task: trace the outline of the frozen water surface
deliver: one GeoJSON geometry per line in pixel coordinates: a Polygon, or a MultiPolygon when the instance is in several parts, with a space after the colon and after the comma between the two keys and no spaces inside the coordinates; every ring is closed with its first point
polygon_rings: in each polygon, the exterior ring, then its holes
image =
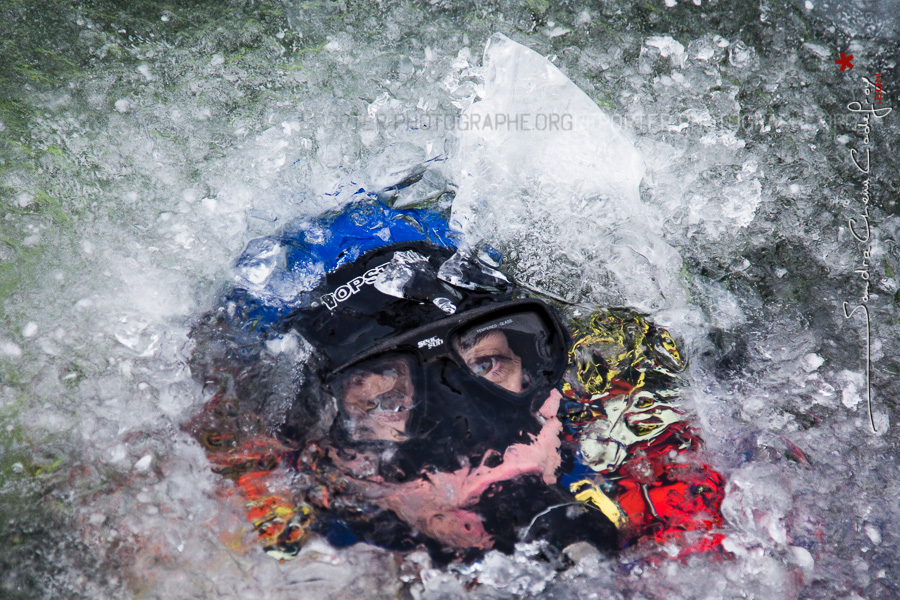
{"type": "MultiPolygon", "coordinates": [[[[647,1],[569,5],[539,1],[470,3],[233,1],[165,4],[28,0],[1,5],[0,100],[0,313],[0,595],[9,598],[354,598],[358,597],[739,598],[898,598],[898,345],[898,113],[873,121],[870,142],[870,237],[864,245],[855,240],[847,220],[862,213],[863,176],[849,158],[865,142],[847,103],[866,100],[862,78],[880,73],[885,107],[897,99],[898,3],[765,1],[759,3],[647,1]],[[189,326],[236,276],[260,286],[281,258],[277,247],[236,273],[231,268],[247,242],[342,203],[358,188],[384,189],[400,203],[459,201],[454,208],[474,247],[485,240],[504,252],[504,268],[526,282],[581,304],[629,306],[645,312],[683,338],[690,362],[691,404],[714,466],[728,478],[726,560],[697,555],[683,563],[661,558],[668,550],[629,549],[613,560],[581,547],[570,550],[572,565],[558,572],[526,546],[510,557],[493,553],[476,566],[436,570],[422,554],[400,557],[366,545],[338,551],[314,542],[295,561],[279,564],[258,550],[239,507],[209,471],[204,454],[180,427],[206,398],[186,368],[189,326]],[[485,113],[559,111],[578,117],[566,132],[487,129],[485,113]],[[873,434],[866,395],[866,329],[860,314],[845,320],[841,304],[858,305],[868,281],[873,434]],[[840,50],[854,55],[854,69],[842,73],[833,62],[840,50]],[[406,178],[420,181],[400,190],[387,189],[406,178]],[[462,126],[482,114],[480,129],[462,126]]],[[[268,347],[272,359],[303,356],[296,339],[268,347]]]]}

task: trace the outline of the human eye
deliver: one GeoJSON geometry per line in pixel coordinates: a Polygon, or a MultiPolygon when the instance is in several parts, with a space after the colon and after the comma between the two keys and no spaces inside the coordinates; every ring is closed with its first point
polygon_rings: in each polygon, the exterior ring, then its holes
{"type": "Polygon", "coordinates": [[[475,375],[489,379],[503,374],[508,366],[511,358],[498,354],[479,357],[471,361],[468,365],[471,370],[475,375]]]}
{"type": "Polygon", "coordinates": [[[375,404],[371,410],[377,410],[381,412],[395,413],[407,410],[408,396],[399,390],[394,389],[385,393],[381,394],[375,398],[375,404]]]}

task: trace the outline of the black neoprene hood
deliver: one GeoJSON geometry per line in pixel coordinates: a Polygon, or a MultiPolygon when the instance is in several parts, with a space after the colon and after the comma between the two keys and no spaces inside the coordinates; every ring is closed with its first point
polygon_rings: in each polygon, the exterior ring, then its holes
{"type": "Polygon", "coordinates": [[[292,317],[292,325],[326,356],[329,370],[337,368],[355,356],[381,342],[422,326],[487,305],[512,300],[515,294],[512,284],[498,290],[495,279],[481,289],[466,289],[438,279],[439,270],[456,253],[453,249],[434,246],[426,242],[405,242],[374,250],[328,274],[312,295],[312,306],[300,310],[292,317]],[[386,279],[389,285],[402,281],[402,289],[391,290],[398,295],[384,293],[386,279]],[[406,270],[392,279],[386,276],[398,266],[406,270]]]}
{"type": "MultiPolygon", "coordinates": [[[[536,413],[561,378],[567,363],[568,336],[551,309],[539,300],[528,298],[498,271],[456,251],[420,242],[391,245],[371,252],[329,274],[312,295],[312,304],[294,313],[290,325],[314,345],[323,357],[318,375],[323,386],[334,397],[335,387],[356,364],[367,366],[380,357],[401,355],[411,360],[414,396],[405,431],[408,440],[400,444],[392,463],[403,477],[414,476],[423,469],[453,470],[467,462],[478,462],[488,451],[502,452],[513,443],[528,443],[543,427],[536,413]],[[475,374],[451,342],[471,332],[502,327],[512,350],[521,358],[523,376],[526,364],[538,367],[527,372],[528,387],[517,393],[475,374]],[[506,327],[506,323],[523,325],[518,329],[506,327]]],[[[351,441],[346,419],[338,419],[333,430],[345,447],[373,441],[351,441]]]]}

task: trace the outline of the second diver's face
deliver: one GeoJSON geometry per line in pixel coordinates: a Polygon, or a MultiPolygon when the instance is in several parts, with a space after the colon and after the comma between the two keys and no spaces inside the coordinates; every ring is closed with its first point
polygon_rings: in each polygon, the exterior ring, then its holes
{"type": "Polygon", "coordinates": [[[340,399],[348,419],[348,428],[353,438],[359,441],[390,441],[399,442],[407,439],[407,423],[413,403],[413,386],[408,363],[404,359],[392,358],[368,366],[363,370],[355,371],[347,376],[342,386],[340,399]]]}

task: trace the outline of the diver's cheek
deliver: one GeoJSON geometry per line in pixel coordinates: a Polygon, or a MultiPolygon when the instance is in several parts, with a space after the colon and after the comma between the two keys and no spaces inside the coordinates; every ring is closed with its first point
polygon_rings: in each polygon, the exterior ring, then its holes
{"type": "Polygon", "coordinates": [[[409,413],[404,411],[395,413],[386,413],[370,418],[376,434],[375,440],[386,441],[393,441],[397,442],[406,440],[406,427],[409,413]]]}
{"type": "Polygon", "coordinates": [[[544,403],[539,410],[538,414],[545,419],[548,420],[556,417],[562,396],[558,390],[554,389],[550,393],[544,403]]]}
{"type": "Polygon", "coordinates": [[[493,382],[500,387],[513,393],[518,394],[522,392],[523,385],[522,384],[522,376],[521,368],[512,370],[493,382]]]}
{"type": "Polygon", "coordinates": [[[562,425],[557,416],[562,395],[559,391],[554,389],[549,395],[547,399],[537,413],[545,420],[542,428],[533,444],[539,449],[537,454],[544,482],[549,485],[556,481],[556,473],[561,464],[560,448],[561,444],[560,437],[562,430],[562,425]]]}
{"type": "Polygon", "coordinates": [[[362,419],[351,419],[348,424],[348,429],[351,434],[352,439],[359,441],[386,441],[401,442],[407,439],[406,429],[409,413],[405,411],[399,411],[395,413],[366,414],[362,419]]]}
{"type": "Polygon", "coordinates": [[[377,503],[381,508],[394,511],[402,520],[412,525],[421,532],[449,547],[462,549],[467,548],[490,549],[493,545],[493,539],[485,530],[481,518],[475,513],[460,506],[460,490],[467,474],[461,470],[456,473],[431,474],[435,479],[416,480],[400,484],[378,485],[368,485],[367,497],[377,503]]]}
{"type": "Polygon", "coordinates": [[[431,515],[426,519],[424,525],[420,524],[420,528],[429,536],[442,542],[448,546],[461,549],[472,548],[490,549],[493,545],[493,539],[485,530],[481,519],[475,513],[462,509],[456,509],[431,515]]]}
{"type": "Polygon", "coordinates": [[[490,482],[513,478],[527,474],[539,474],[544,482],[549,485],[555,483],[557,478],[557,471],[561,464],[560,452],[562,425],[556,414],[559,404],[560,394],[556,392],[550,394],[541,411],[544,423],[539,433],[527,444],[520,443],[511,445],[504,453],[502,463],[497,467],[490,470],[490,482]]]}
{"type": "MultiPolygon", "coordinates": [[[[554,408],[553,416],[547,420],[534,443],[540,450],[539,451],[541,469],[543,481],[549,485],[555,483],[557,478],[557,473],[562,461],[560,453],[562,424],[556,416],[554,408]]],[[[557,398],[556,404],[557,408],[559,403],[557,398]]]]}

